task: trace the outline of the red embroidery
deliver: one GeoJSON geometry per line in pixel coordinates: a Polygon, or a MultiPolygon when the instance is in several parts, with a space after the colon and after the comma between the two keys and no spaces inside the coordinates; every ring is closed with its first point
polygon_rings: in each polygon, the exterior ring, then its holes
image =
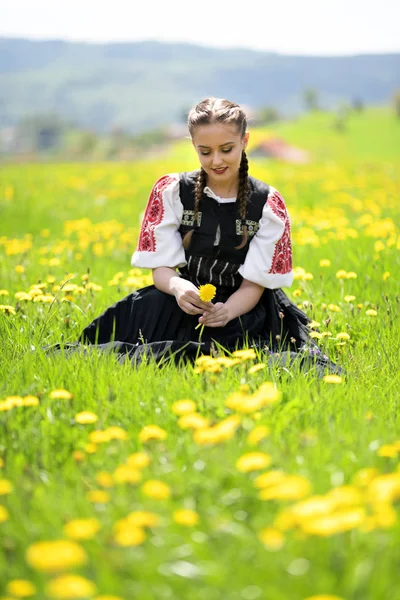
{"type": "Polygon", "coordinates": [[[143,220],[138,244],[137,251],[142,252],[155,252],[156,250],[155,227],[161,223],[164,215],[164,208],[162,196],[164,190],[173,182],[177,179],[167,175],[160,178],[155,184],[151,192],[146,209],[143,220]]]}
{"type": "Polygon", "coordinates": [[[267,203],[276,216],[283,222],[285,226],[283,234],[280,240],[276,243],[269,274],[285,274],[291,272],[292,268],[292,251],[290,229],[290,223],[283,197],[276,190],[268,196],[267,203]]]}

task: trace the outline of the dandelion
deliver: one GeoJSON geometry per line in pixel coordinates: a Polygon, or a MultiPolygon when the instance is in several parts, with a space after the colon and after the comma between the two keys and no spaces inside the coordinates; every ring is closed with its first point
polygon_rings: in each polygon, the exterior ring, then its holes
{"type": "Polygon", "coordinates": [[[342,377],[338,375],[334,374],[328,374],[323,377],[323,381],[324,381],[327,383],[335,384],[339,384],[342,383],[342,377]]]}
{"type": "Polygon", "coordinates": [[[181,415],[193,413],[196,411],[196,403],[192,400],[187,399],[183,399],[177,401],[172,404],[171,408],[172,412],[177,415],[181,415]]]}
{"type": "Polygon", "coordinates": [[[36,570],[50,573],[86,564],[87,560],[87,556],[83,548],[73,541],[69,540],[56,540],[54,541],[43,541],[35,543],[28,547],[26,554],[26,559],[29,565],[36,570]]]}
{"type": "Polygon", "coordinates": [[[382,280],[385,281],[390,277],[390,272],[386,271],[387,272],[384,272],[382,276],[382,280]]]}
{"type": "Polygon", "coordinates": [[[159,426],[155,425],[147,425],[141,430],[139,434],[139,438],[140,442],[145,443],[152,440],[165,440],[167,437],[167,432],[159,426]]]}
{"type": "Polygon", "coordinates": [[[350,335],[346,332],[341,332],[336,335],[337,339],[342,340],[348,340],[350,339],[350,335]]]}
{"type": "Polygon", "coordinates": [[[85,411],[83,412],[77,413],[74,418],[75,421],[80,424],[92,424],[98,421],[98,416],[91,412],[85,411]]]}
{"type": "Polygon", "coordinates": [[[102,487],[106,488],[110,488],[114,486],[115,482],[114,483],[114,478],[112,474],[104,471],[101,471],[96,474],[96,482],[102,487]]]}
{"type": "Polygon", "coordinates": [[[0,289],[0,296],[8,296],[9,294],[8,290],[2,289],[0,289]]]}
{"type": "Polygon", "coordinates": [[[110,500],[110,496],[108,492],[101,490],[91,490],[86,493],[86,498],[90,501],[97,504],[105,504],[109,502],[110,500]]]}
{"type": "Polygon", "coordinates": [[[73,398],[72,393],[65,389],[59,388],[61,389],[56,389],[51,392],[50,394],[50,398],[53,399],[69,400],[73,398]]]}
{"type": "Polygon", "coordinates": [[[199,288],[199,293],[200,299],[204,302],[211,302],[214,298],[216,295],[216,288],[214,285],[210,284],[206,284],[204,285],[200,285],[199,288]]]}
{"type": "Polygon", "coordinates": [[[128,465],[120,465],[115,469],[113,476],[117,483],[138,483],[142,478],[141,472],[137,469],[128,465]]]}
{"type": "Polygon", "coordinates": [[[251,445],[257,445],[260,441],[269,436],[270,432],[270,431],[269,427],[260,425],[260,426],[255,427],[249,434],[247,438],[248,443],[251,445]]]}
{"type": "Polygon", "coordinates": [[[336,278],[341,279],[345,279],[347,276],[347,272],[344,270],[338,270],[336,273],[336,278]]]}
{"type": "Polygon", "coordinates": [[[191,414],[186,414],[180,417],[178,421],[178,426],[182,429],[193,429],[195,430],[207,428],[209,425],[209,420],[203,416],[199,413],[189,413],[191,414]]]}
{"type": "Polygon", "coordinates": [[[267,467],[271,464],[271,459],[270,455],[260,452],[253,452],[242,455],[236,463],[237,469],[242,472],[249,472],[255,470],[259,470],[267,467]]]}
{"type": "Polygon", "coordinates": [[[97,590],[95,584],[89,580],[79,575],[71,574],[69,575],[62,575],[50,581],[46,587],[46,594],[52,598],[59,599],[79,599],[93,596],[97,590]]]}
{"type": "Polygon", "coordinates": [[[9,514],[7,510],[4,506],[0,505],[0,523],[2,523],[8,520],[9,518],[9,514]]]}
{"type": "Polygon", "coordinates": [[[158,525],[160,520],[158,515],[153,512],[149,511],[133,511],[127,515],[126,520],[132,525],[140,527],[154,527],[158,525]]]}
{"type": "Polygon", "coordinates": [[[38,406],[40,403],[39,399],[35,396],[28,395],[23,398],[23,406],[28,407],[38,406]]]}
{"type": "Polygon", "coordinates": [[[130,455],[127,459],[127,464],[132,467],[137,469],[141,469],[145,468],[150,464],[151,460],[149,456],[146,453],[142,452],[138,452],[130,455]]]}
{"type": "Polygon", "coordinates": [[[253,374],[263,369],[267,366],[266,363],[259,363],[249,368],[248,373],[249,374],[253,374]]]}
{"type": "Polygon", "coordinates": [[[175,511],[174,510],[172,517],[174,521],[178,524],[189,527],[198,524],[199,520],[199,515],[196,511],[189,509],[180,509],[175,511]]]}
{"type": "Polygon", "coordinates": [[[280,550],[283,546],[285,541],[285,537],[283,533],[279,529],[272,527],[267,527],[259,532],[258,536],[261,542],[265,545],[267,549],[274,551],[280,550]]]}
{"type": "Polygon", "coordinates": [[[83,540],[92,539],[96,534],[99,530],[101,526],[99,521],[95,518],[90,518],[86,519],[77,519],[69,521],[63,528],[64,534],[69,538],[79,540],[83,540]]]}
{"type": "Polygon", "coordinates": [[[1,305],[0,303],[0,311],[4,313],[4,314],[15,315],[16,313],[16,311],[14,307],[10,305],[1,305]]]}
{"type": "Polygon", "coordinates": [[[146,535],[143,529],[136,526],[132,525],[128,527],[120,530],[116,532],[114,536],[114,540],[116,544],[123,547],[136,546],[141,544],[146,540],[146,535]]]}
{"type": "Polygon", "coordinates": [[[12,483],[6,479],[0,479],[0,496],[2,495],[6,495],[12,492],[14,488],[13,487],[12,483]]]}
{"type": "Polygon", "coordinates": [[[349,303],[354,301],[356,298],[356,296],[352,295],[345,295],[344,298],[345,301],[349,303]]]}
{"type": "Polygon", "coordinates": [[[13,596],[20,598],[24,598],[29,597],[36,594],[36,588],[34,584],[29,581],[21,579],[17,579],[9,582],[6,587],[7,593],[13,596]]]}
{"type": "Polygon", "coordinates": [[[141,489],[144,495],[150,498],[158,500],[165,500],[170,498],[171,494],[171,490],[169,486],[163,482],[158,480],[148,480],[142,485],[141,489]]]}
{"type": "Polygon", "coordinates": [[[370,309],[366,310],[366,315],[371,316],[369,317],[373,317],[377,316],[378,313],[377,312],[375,309],[370,309]]]}
{"type": "Polygon", "coordinates": [[[18,274],[23,274],[25,271],[25,269],[23,265],[17,265],[15,268],[15,272],[18,274]]]}

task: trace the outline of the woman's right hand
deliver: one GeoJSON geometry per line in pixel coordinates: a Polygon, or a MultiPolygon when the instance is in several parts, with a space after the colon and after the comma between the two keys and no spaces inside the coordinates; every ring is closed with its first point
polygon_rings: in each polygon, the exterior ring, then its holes
{"type": "Polygon", "coordinates": [[[187,280],[179,278],[179,280],[174,282],[174,293],[178,306],[186,313],[190,315],[202,314],[202,315],[212,310],[214,305],[210,302],[204,302],[200,299],[198,290],[194,284],[187,280]]]}

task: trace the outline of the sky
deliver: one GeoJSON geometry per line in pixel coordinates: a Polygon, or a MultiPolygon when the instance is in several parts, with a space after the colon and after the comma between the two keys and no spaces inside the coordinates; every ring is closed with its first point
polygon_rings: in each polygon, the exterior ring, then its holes
{"type": "Polygon", "coordinates": [[[72,0],[0,0],[0,37],[21,37],[33,39],[59,39],[92,42],[127,42],[147,40],[155,40],[167,42],[190,42],[204,46],[248,48],[285,54],[308,55],[340,55],[400,52],[400,0],[197,0],[72,0]]]}

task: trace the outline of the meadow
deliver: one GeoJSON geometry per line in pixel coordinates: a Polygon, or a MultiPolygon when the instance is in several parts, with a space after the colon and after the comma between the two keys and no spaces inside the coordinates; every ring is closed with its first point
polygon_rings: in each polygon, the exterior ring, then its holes
{"type": "MultiPolygon", "coordinates": [[[[0,172],[0,330],[1,334],[0,449],[0,598],[128,600],[399,600],[400,514],[399,276],[400,122],[387,111],[371,110],[350,117],[347,132],[335,132],[327,115],[315,115],[281,127],[288,140],[312,151],[313,162],[299,165],[250,158],[250,173],[276,187],[285,199],[291,217],[295,280],[287,295],[313,319],[309,334],[346,373],[341,377],[320,379],[315,372],[266,366],[262,353],[249,350],[238,355],[199,360],[197,366],[157,366],[150,362],[137,369],[105,353],[46,355],[44,345],[75,341],[82,328],[109,305],[151,281],[151,273],[129,268],[151,184],[162,174],[198,168],[189,141],[177,143],[167,155],[133,164],[8,164],[0,172]]],[[[263,134],[254,130],[253,141],[263,134]]]]}

